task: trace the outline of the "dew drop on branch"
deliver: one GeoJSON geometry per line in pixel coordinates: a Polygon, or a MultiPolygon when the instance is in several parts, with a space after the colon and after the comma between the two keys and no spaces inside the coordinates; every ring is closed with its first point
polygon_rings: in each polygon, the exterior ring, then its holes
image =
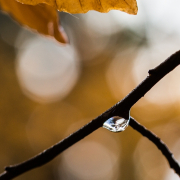
{"type": "Polygon", "coordinates": [[[125,119],[121,117],[117,116],[115,116],[108,119],[108,120],[104,122],[103,127],[104,128],[108,129],[110,131],[115,132],[119,132],[123,131],[128,127],[129,123],[129,119],[125,119]]]}

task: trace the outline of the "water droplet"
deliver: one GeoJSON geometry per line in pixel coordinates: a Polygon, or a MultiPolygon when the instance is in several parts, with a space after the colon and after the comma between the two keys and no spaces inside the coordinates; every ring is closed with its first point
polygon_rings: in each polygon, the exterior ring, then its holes
{"type": "Polygon", "coordinates": [[[115,132],[119,132],[123,131],[128,127],[129,123],[129,119],[125,119],[121,117],[117,116],[115,116],[108,119],[108,120],[104,122],[103,127],[109,130],[110,131],[115,132]]]}

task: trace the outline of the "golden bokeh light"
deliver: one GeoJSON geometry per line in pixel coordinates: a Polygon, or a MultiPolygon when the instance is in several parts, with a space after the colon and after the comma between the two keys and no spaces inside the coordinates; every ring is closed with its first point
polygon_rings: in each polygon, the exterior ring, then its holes
{"type": "Polygon", "coordinates": [[[16,66],[16,70],[18,77],[20,83],[23,91],[27,96],[36,101],[41,102],[49,102],[56,101],[63,98],[68,95],[68,94],[72,89],[76,83],[78,79],[79,73],[79,63],[72,46],[66,45],[68,46],[60,46],[56,43],[41,37],[36,37],[36,36],[23,44],[23,48],[19,50],[16,66]]]}
{"type": "MultiPolygon", "coordinates": [[[[134,61],[133,70],[133,77],[137,86],[147,75],[148,77],[148,70],[152,69],[158,65],[169,56],[178,50],[180,44],[176,38],[177,37],[167,37],[166,39],[162,39],[162,41],[161,42],[157,41],[153,41],[147,48],[143,48],[143,49],[139,51],[134,61]]],[[[180,100],[180,86],[179,82],[180,72],[180,67],[178,67],[170,73],[165,77],[147,93],[144,97],[144,98],[152,103],[162,105],[176,102],[180,100]]]]}
{"type": "MultiPolygon", "coordinates": [[[[62,154],[62,160],[59,165],[58,172],[60,179],[65,180],[77,179],[82,180],[86,179],[87,180],[114,180],[119,179],[121,172],[119,169],[120,159],[120,150],[119,146],[114,138],[108,133],[104,129],[100,129],[89,136],[82,140],[62,154]]],[[[66,134],[70,134],[67,132],[73,132],[83,122],[79,121],[71,125],[66,133],[66,134]]]]}

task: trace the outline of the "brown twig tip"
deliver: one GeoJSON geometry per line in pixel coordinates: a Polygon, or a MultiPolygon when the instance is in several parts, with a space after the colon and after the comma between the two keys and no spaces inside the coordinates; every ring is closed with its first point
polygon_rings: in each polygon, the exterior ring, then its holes
{"type": "Polygon", "coordinates": [[[6,168],[5,166],[5,171],[10,171],[11,169],[8,165],[6,168]]]}
{"type": "MultiPolygon", "coordinates": [[[[9,166],[4,169],[7,170],[0,175],[0,180],[9,180],[14,178],[32,169],[36,168],[45,164],[52,160],[62,152],[94,131],[101,127],[106,120],[114,116],[120,116],[126,119],[126,114],[135,103],[141,98],[160,80],[167,74],[180,64],[180,50],[167,59],[157,67],[149,71],[150,75],[129,94],[126,97],[109,109],[80,129],[58,143],[46,150],[32,158],[22,163],[13,166],[9,166]]],[[[179,165],[175,159],[174,159],[172,154],[164,143],[156,136],[151,132],[131,118],[130,125],[132,127],[155,144],[161,151],[169,163],[171,168],[173,168],[178,175],[180,175],[180,169],[179,165]]]]}
{"type": "Polygon", "coordinates": [[[155,73],[155,70],[154,69],[150,69],[148,72],[149,75],[151,75],[155,73]]]}
{"type": "Polygon", "coordinates": [[[4,168],[6,172],[11,172],[15,171],[14,167],[16,166],[8,166],[4,168]]]}

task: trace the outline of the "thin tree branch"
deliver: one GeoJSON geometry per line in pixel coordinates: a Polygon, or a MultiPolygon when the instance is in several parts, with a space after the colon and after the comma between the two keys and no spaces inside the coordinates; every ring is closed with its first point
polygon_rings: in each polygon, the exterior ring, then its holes
{"type": "Polygon", "coordinates": [[[134,129],[137,131],[145,137],[147,137],[150,141],[156,145],[156,147],[160,150],[167,160],[169,164],[169,165],[180,177],[180,167],[178,163],[175,159],[172,153],[168,148],[164,142],[158,137],[153,133],[139,123],[133,118],[131,117],[129,125],[134,129]]]}
{"type": "MultiPolygon", "coordinates": [[[[129,118],[129,112],[131,107],[142,97],[161,79],[167,74],[180,64],[180,51],[178,51],[154,69],[149,70],[149,74],[145,80],[138,86],[128,95],[123,99],[108,110],[77,131],[55,145],[46,150],[34,157],[22,163],[15,165],[6,167],[4,172],[0,176],[0,180],[7,180],[12,179],[25,172],[37,167],[41,166],[55,158],[58,155],[69,147],[93,132],[103,125],[104,122],[111,117],[116,116],[120,116],[125,118],[129,118]]],[[[156,141],[157,139],[150,138],[154,134],[144,133],[145,129],[141,128],[137,128],[139,123],[133,123],[136,121],[131,121],[129,125],[135,129],[143,135],[149,137],[150,140],[157,145],[156,141]]],[[[171,166],[180,177],[180,169],[179,165],[174,166],[177,168],[172,167],[172,164],[177,164],[173,158],[169,158],[168,153],[163,153],[165,157],[169,160],[171,166]]],[[[158,142],[162,145],[157,146],[163,152],[167,151],[171,154],[167,148],[163,145],[161,141],[158,142]]]]}

